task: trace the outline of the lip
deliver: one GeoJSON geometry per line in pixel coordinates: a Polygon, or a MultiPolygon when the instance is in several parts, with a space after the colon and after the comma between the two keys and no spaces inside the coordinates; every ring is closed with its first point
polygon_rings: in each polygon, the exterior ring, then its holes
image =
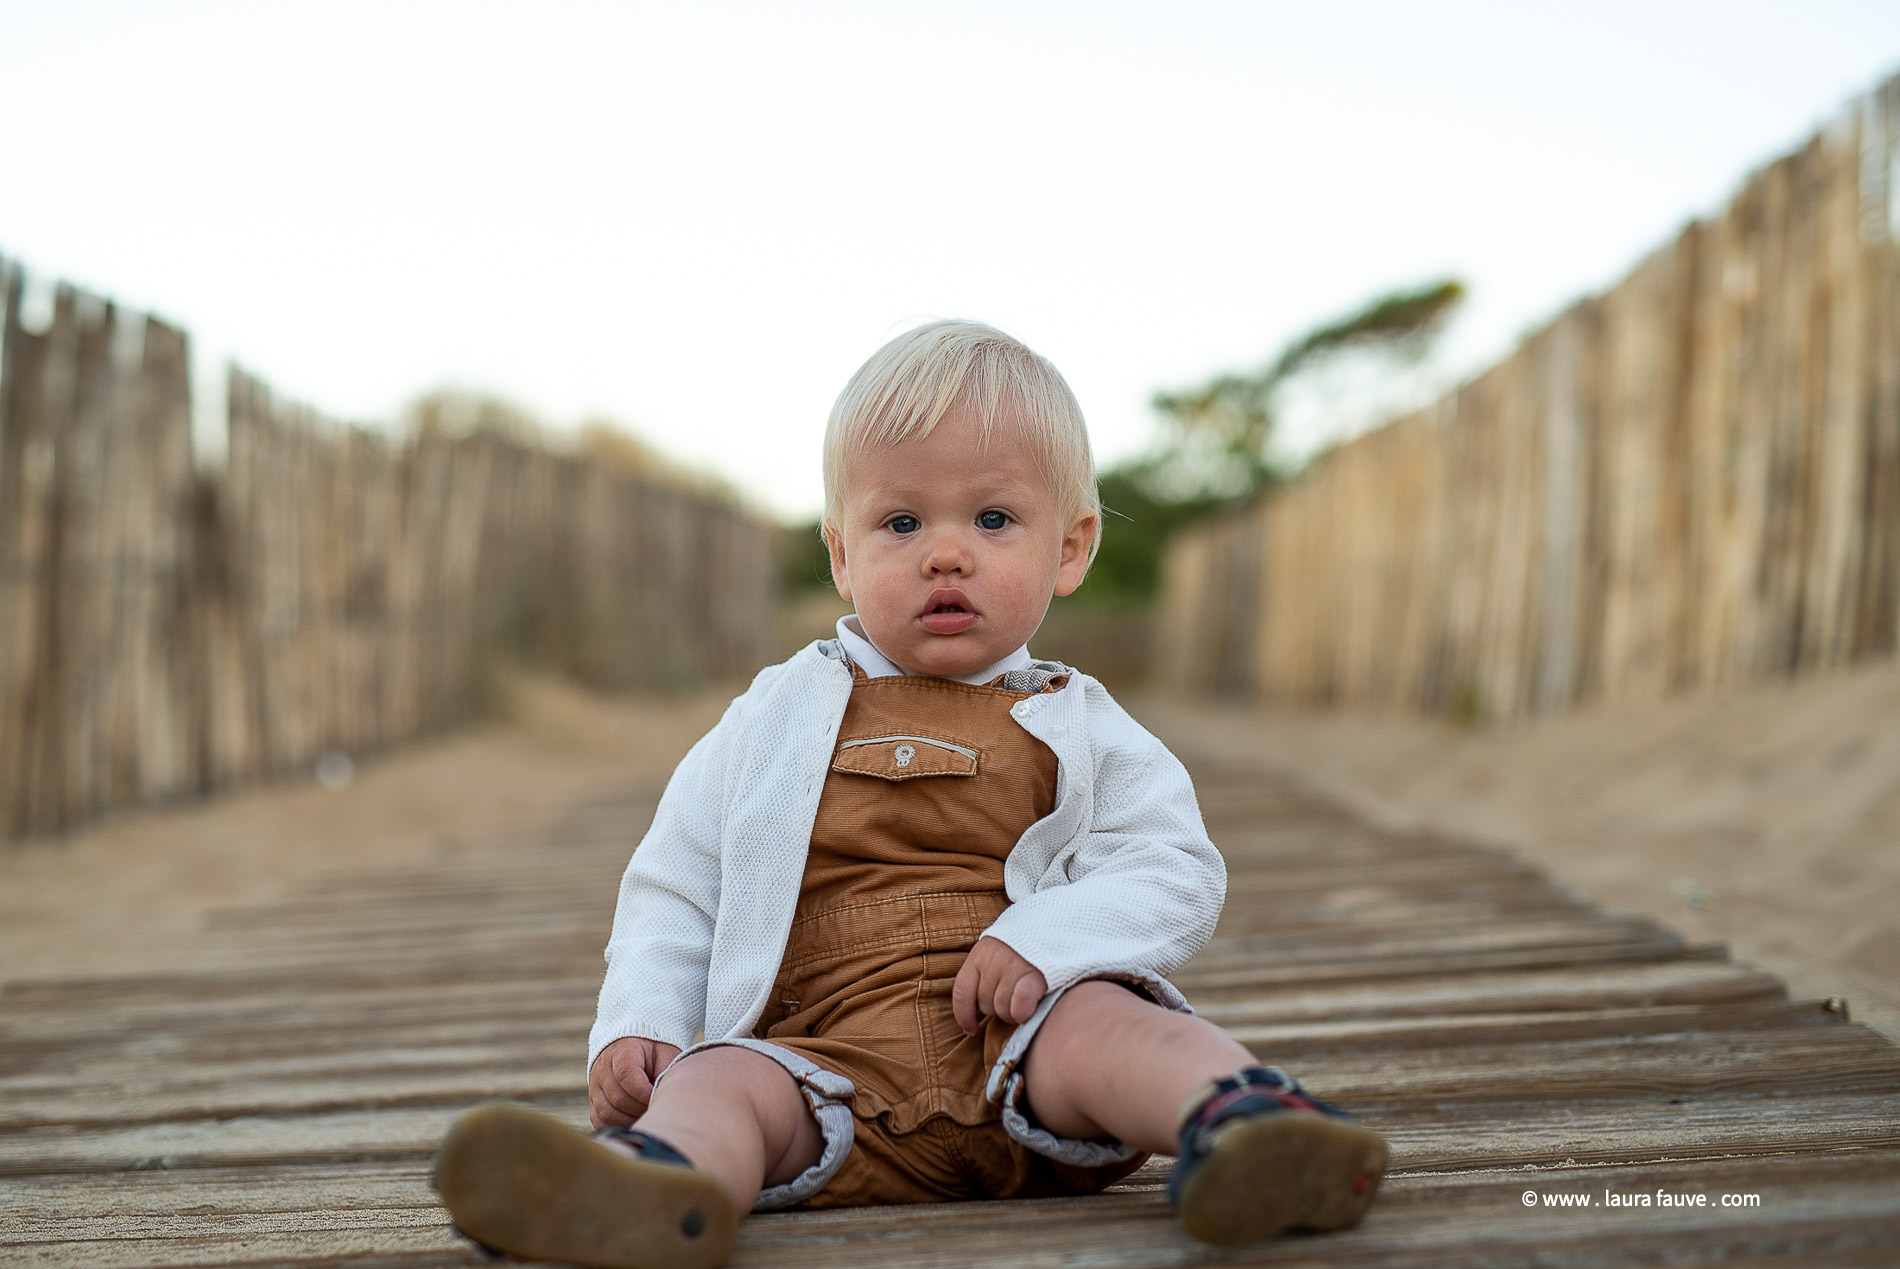
{"type": "Polygon", "coordinates": [[[954,586],[933,590],[917,620],[930,633],[940,635],[953,635],[961,633],[976,625],[979,618],[966,594],[954,586]],[[961,611],[940,612],[936,610],[948,606],[953,607],[961,611]]]}

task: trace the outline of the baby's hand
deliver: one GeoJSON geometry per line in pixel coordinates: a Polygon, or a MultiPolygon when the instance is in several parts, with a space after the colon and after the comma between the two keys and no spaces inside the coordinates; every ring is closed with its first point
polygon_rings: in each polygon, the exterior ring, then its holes
{"type": "Polygon", "coordinates": [[[1045,977],[1004,942],[985,935],[967,957],[954,982],[952,1000],[954,1016],[966,1034],[975,1035],[980,1028],[983,1015],[992,1015],[1008,1023],[1027,1022],[1048,990],[1045,977]]]}
{"type": "Polygon", "coordinates": [[[681,1051],[675,1046],[639,1037],[623,1037],[609,1045],[597,1056],[590,1071],[589,1084],[590,1117],[594,1128],[631,1126],[646,1111],[657,1076],[681,1051]]]}

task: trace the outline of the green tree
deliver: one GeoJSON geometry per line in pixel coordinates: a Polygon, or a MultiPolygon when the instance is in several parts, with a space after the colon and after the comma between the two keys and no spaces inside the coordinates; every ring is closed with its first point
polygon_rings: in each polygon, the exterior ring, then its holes
{"type": "Polygon", "coordinates": [[[1423,358],[1464,296],[1465,286],[1454,278],[1420,288],[1390,293],[1346,316],[1320,325],[1291,342],[1254,372],[1223,372],[1197,388],[1157,392],[1152,403],[1164,422],[1159,444],[1148,454],[1104,471],[1099,482],[1107,520],[1100,552],[1078,599],[1121,605],[1152,599],[1166,542],[1176,530],[1211,513],[1253,498],[1287,477],[1269,454],[1279,398],[1294,381],[1346,356],[1369,356],[1372,373],[1384,373],[1423,358]]]}
{"type": "Polygon", "coordinates": [[[814,519],[787,530],[787,544],[781,556],[782,564],[781,580],[786,589],[793,592],[809,588],[829,590],[833,587],[828,553],[820,531],[820,521],[814,519]]]}

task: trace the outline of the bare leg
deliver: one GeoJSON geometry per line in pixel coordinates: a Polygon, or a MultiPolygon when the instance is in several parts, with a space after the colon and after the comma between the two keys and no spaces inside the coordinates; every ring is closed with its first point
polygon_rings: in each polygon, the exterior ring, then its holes
{"type": "Polygon", "coordinates": [[[823,1151],[823,1136],[796,1081],[782,1066],[762,1054],[735,1046],[720,1046],[695,1052],[677,1061],[659,1082],[648,1110],[635,1126],[681,1151],[699,1171],[715,1178],[732,1193],[741,1212],[749,1210],[764,1187],[789,1183],[819,1160],[823,1151]]]}
{"type": "MultiPolygon", "coordinates": [[[[1186,1100],[1212,1082],[1255,1064],[1251,1053],[1211,1022],[1162,1009],[1111,983],[1087,982],[1070,989],[1050,1011],[1022,1067],[1029,1109],[1052,1134],[1073,1139],[1113,1138],[1148,1151],[1172,1154],[1179,1150],[1178,1121],[1186,1100]]],[[[1388,1160],[1388,1148],[1380,1135],[1342,1116],[1310,1107],[1290,1107],[1275,1094],[1263,1094],[1251,1109],[1244,1096],[1229,1104],[1232,1117],[1195,1137],[1190,1165],[1177,1164],[1168,1192],[1184,1228],[1197,1238],[1225,1246],[1249,1242],[1294,1229],[1336,1230],[1358,1223],[1373,1200],[1388,1160]]]]}
{"type": "Polygon", "coordinates": [[[1052,1009],[1031,1044],[1024,1065],[1025,1092],[1034,1117],[1055,1136],[1081,1140],[1113,1138],[1146,1151],[1173,1154],[1177,1148],[1178,1118],[1185,1100],[1201,1086],[1257,1062],[1250,1052],[1218,1027],[1200,1018],[1167,1010],[1111,982],[1089,981],[1070,988],[1052,1009]]]}

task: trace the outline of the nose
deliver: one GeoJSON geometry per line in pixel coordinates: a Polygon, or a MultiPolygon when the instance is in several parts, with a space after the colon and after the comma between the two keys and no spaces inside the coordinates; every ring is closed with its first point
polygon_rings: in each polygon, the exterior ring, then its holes
{"type": "Polygon", "coordinates": [[[932,535],[925,558],[925,569],[930,576],[959,575],[968,575],[974,560],[963,534],[951,529],[941,529],[932,535]]]}

